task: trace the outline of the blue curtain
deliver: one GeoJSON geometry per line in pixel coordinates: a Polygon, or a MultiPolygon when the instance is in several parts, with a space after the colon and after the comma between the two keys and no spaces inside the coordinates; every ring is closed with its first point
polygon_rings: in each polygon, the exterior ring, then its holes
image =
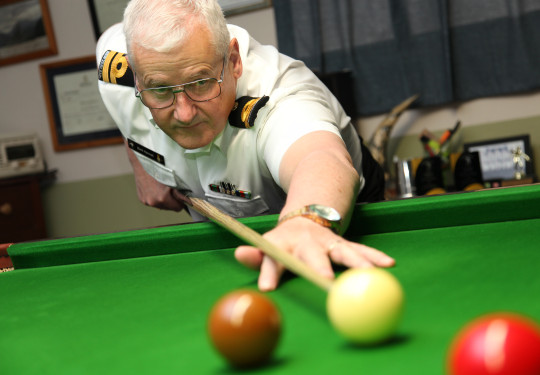
{"type": "Polygon", "coordinates": [[[417,105],[427,107],[484,97],[502,95],[540,89],[540,0],[273,0],[280,52],[301,60],[314,71],[322,75],[349,71],[358,115],[368,115],[386,112],[400,102],[414,94],[420,94],[417,105]]]}

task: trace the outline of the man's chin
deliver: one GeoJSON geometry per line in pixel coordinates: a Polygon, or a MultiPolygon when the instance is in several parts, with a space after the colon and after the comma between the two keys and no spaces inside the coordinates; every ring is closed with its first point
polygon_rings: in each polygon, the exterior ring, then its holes
{"type": "Polygon", "coordinates": [[[180,133],[178,132],[173,135],[168,135],[179,145],[185,149],[197,149],[205,146],[211,143],[214,137],[207,135],[209,136],[203,136],[199,135],[189,134],[185,132],[180,133]]]}

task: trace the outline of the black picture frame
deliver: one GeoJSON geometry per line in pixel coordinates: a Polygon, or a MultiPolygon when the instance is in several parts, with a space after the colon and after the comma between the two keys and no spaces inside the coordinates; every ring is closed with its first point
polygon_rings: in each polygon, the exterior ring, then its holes
{"type": "MultiPolygon", "coordinates": [[[[116,23],[121,22],[123,18],[123,12],[129,0],[87,0],[95,36],[97,40],[105,30],[116,23]]],[[[218,0],[226,17],[260,9],[272,6],[272,0],[218,0]]]]}
{"type": "Polygon", "coordinates": [[[0,0],[0,29],[9,31],[3,31],[3,37],[2,44],[0,48],[0,66],[18,63],[33,59],[54,55],[58,53],[57,46],[47,2],[46,0],[0,0]]]}
{"type": "Polygon", "coordinates": [[[101,35],[101,34],[111,26],[122,21],[124,10],[129,0],[87,0],[96,41],[101,35]]]}
{"type": "Polygon", "coordinates": [[[272,0],[217,0],[222,8],[224,13],[226,17],[228,16],[235,15],[252,11],[272,6],[272,0]]]}
{"type": "Polygon", "coordinates": [[[515,171],[513,160],[512,150],[520,146],[525,154],[529,156],[530,161],[524,161],[525,167],[525,176],[534,177],[534,163],[529,135],[525,134],[515,136],[468,143],[464,143],[464,151],[469,152],[478,152],[484,181],[490,181],[513,180],[515,171]]]}
{"type": "Polygon", "coordinates": [[[97,66],[95,56],[84,57],[40,65],[40,71],[48,114],[51,134],[55,151],[63,151],[123,143],[123,139],[120,132],[105,107],[99,93],[97,81],[97,66]]]}

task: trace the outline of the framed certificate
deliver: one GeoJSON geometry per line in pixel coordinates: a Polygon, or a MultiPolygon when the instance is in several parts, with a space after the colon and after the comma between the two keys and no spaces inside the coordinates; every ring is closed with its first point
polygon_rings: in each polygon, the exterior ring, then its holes
{"type": "Polygon", "coordinates": [[[46,0],[0,0],[0,66],[22,62],[27,60],[34,59],[57,54],[57,48],[51,21],[46,0]]]}
{"type": "Polygon", "coordinates": [[[55,151],[62,151],[113,144],[122,143],[123,139],[120,133],[102,101],[98,88],[97,70],[95,56],[88,56],[80,58],[40,65],[40,70],[48,113],[51,133],[55,151]]]}

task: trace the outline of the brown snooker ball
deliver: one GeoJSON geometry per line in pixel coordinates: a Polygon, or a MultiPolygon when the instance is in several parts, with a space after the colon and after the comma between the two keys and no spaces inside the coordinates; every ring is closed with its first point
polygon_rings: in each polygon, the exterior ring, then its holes
{"type": "Polygon", "coordinates": [[[273,302],[261,293],[253,290],[243,289],[228,293],[219,299],[211,310],[208,320],[208,332],[214,347],[230,364],[236,367],[251,367],[258,366],[268,361],[277,345],[281,334],[281,315],[273,302]]]}

